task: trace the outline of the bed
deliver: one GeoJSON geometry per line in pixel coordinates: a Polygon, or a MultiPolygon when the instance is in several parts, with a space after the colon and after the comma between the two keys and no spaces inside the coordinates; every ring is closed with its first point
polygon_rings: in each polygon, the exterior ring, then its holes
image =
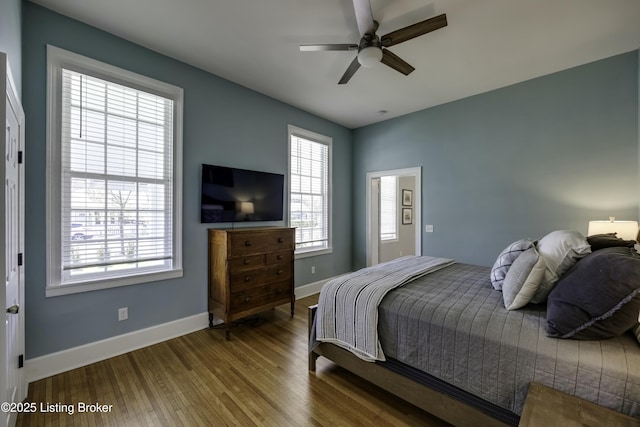
{"type": "MultiPolygon", "coordinates": [[[[310,339],[309,370],[314,371],[317,357],[322,356],[454,425],[483,426],[518,425],[530,382],[536,382],[631,416],[640,417],[640,346],[629,322],[637,328],[640,305],[640,267],[640,259],[628,243],[624,246],[616,239],[617,247],[605,247],[591,253],[591,245],[581,253],[573,252],[573,262],[560,268],[551,261],[544,263],[544,269],[527,268],[523,281],[537,274],[535,281],[544,282],[543,275],[556,276],[552,286],[545,288],[544,303],[530,303],[536,293],[529,289],[529,303],[507,310],[507,289],[496,289],[493,282],[496,265],[492,268],[452,262],[424,274],[416,274],[386,292],[377,305],[377,337],[384,357],[372,362],[345,345],[328,340],[316,341],[318,309],[324,310],[322,294],[318,306],[309,307],[310,339]],[[615,306],[602,313],[590,313],[580,325],[563,325],[563,319],[554,323],[548,311],[583,314],[592,307],[569,307],[565,297],[572,292],[584,299],[584,274],[597,278],[598,287],[603,285],[598,275],[603,263],[615,270],[601,273],[627,285],[614,298],[596,287],[598,301],[617,298],[615,306]],[[602,323],[614,323],[615,332],[604,339],[602,323]],[[581,287],[579,292],[572,290],[575,282],[581,287]],[[547,264],[553,264],[554,271],[549,271],[547,264]]],[[[537,240],[513,258],[507,272],[521,273],[515,260],[532,247],[538,259],[543,259],[544,245],[537,240]]],[[[346,323],[361,323],[352,319],[346,323]]],[[[420,260],[431,257],[415,257],[420,260]]]]}

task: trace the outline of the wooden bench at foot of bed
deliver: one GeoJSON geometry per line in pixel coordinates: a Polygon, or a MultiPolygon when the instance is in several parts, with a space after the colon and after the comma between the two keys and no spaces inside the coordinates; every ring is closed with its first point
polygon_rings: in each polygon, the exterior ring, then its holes
{"type": "Polygon", "coordinates": [[[601,427],[605,426],[628,427],[640,427],[640,420],[595,404],[591,402],[569,395],[537,383],[530,383],[519,427],[549,427],[553,426],[574,427],[601,427]]]}

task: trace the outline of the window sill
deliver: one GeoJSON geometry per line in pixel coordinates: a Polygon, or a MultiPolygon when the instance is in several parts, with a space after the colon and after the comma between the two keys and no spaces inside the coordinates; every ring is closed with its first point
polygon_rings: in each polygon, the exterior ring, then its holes
{"type": "Polygon", "coordinates": [[[399,241],[399,239],[397,238],[394,238],[390,239],[381,239],[380,242],[381,244],[398,243],[399,241]]]}
{"type": "Polygon", "coordinates": [[[182,268],[173,270],[154,273],[150,273],[114,279],[103,280],[76,284],[61,285],[47,286],[45,293],[45,297],[52,297],[92,291],[132,285],[145,283],[181,277],[183,276],[182,268]]]}
{"type": "Polygon", "coordinates": [[[327,248],[323,249],[311,250],[303,251],[299,251],[295,252],[295,259],[299,259],[316,256],[328,254],[330,254],[333,252],[332,248],[327,248]]]}

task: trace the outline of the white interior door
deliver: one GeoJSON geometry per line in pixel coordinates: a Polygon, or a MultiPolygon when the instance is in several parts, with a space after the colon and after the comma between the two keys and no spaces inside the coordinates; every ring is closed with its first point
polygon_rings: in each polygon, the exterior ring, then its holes
{"type": "MultiPolygon", "coordinates": [[[[24,313],[24,277],[22,263],[23,221],[23,189],[24,175],[21,163],[24,140],[24,114],[16,93],[10,74],[6,55],[0,53],[3,71],[2,82],[6,96],[3,111],[5,119],[5,125],[2,132],[5,146],[4,155],[0,168],[0,175],[4,178],[1,192],[4,208],[0,210],[0,230],[3,240],[2,273],[6,281],[2,291],[5,302],[5,321],[0,329],[0,340],[5,344],[5,351],[1,352],[0,378],[2,386],[2,402],[12,403],[21,402],[26,396],[26,388],[22,366],[22,359],[24,351],[24,313]]],[[[15,424],[17,413],[2,411],[2,425],[11,426],[15,424]]]]}

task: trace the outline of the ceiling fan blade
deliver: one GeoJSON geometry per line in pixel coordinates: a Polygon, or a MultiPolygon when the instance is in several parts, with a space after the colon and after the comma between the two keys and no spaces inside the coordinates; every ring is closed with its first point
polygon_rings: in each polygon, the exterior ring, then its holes
{"type": "Polygon", "coordinates": [[[415,68],[390,51],[384,48],[383,52],[383,56],[381,60],[382,63],[396,70],[405,75],[409,74],[415,70],[415,68]]]}
{"type": "Polygon", "coordinates": [[[346,84],[360,67],[361,66],[358,60],[357,56],[356,56],[347,69],[343,75],[338,83],[339,84],[346,84]]]}
{"type": "Polygon", "coordinates": [[[386,47],[389,47],[403,42],[441,28],[447,26],[447,22],[446,13],[438,16],[422,21],[395,31],[381,37],[381,44],[386,47]]]}
{"type": "Polygon", "coordinates": [[[374,34],[376,30],[376,26],[374,22],[372,11],[370,3],[370,0],[353,0],[354,7],[358,28],[361,36],[364,36],[366,34],[374,34]]]}
{"type": "Polygon", "coordinates": [[[312,44],[310,45],[300,45],[299,47],[300,51],[347,51],[358,50],[358,44],[312,44]]]}

